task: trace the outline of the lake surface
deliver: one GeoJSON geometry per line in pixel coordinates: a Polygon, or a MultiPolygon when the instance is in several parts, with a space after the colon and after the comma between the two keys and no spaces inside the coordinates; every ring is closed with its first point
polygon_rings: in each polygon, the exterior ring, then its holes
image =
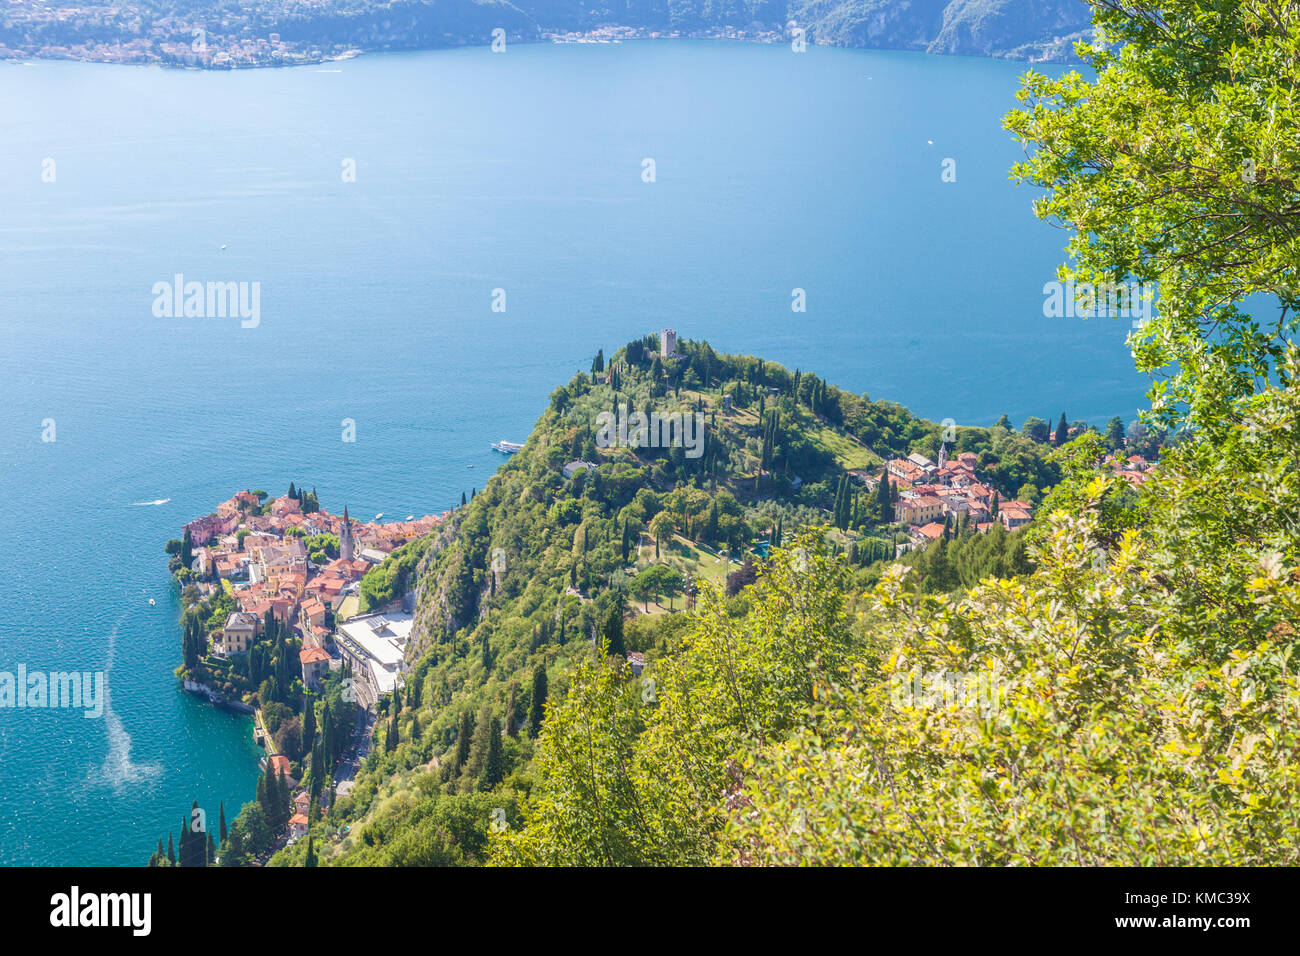
{"type": "Polygon", "coordinates": [[[556,386],[630,339],[665,326],[724,351],[758,354],[938,419],[988,425],[1000,415],[1129,420],[1145,389],[1123,344],[1127,322],[1044,318],[1042,284],[1052,278],[1066,235],[1031,218],[1031,191],[1006,180],[1020,150],[1000,128],[1024,64],[899,53],[682,41],[528,46],[372,56],[320,67],[215,74],[60,62],[0,65],[0,380],[0,668],[107,670],[111,706],[96,720],[74,711],[0,710],[0,864],[141,864],[196,798],[212,817],[223,800],[229,819],[255,792],[257,755],[247,719],[216,711],[177,688],[178,611],[161,546],[189,520],[245,487],[283,493],[291,480],[315,489],[327,510],[396,517],[451,508],[500,463],[488,441],[524,439],[556,386]],[[180,273],[187,281],[260,283],[260,324],[243,329],[238,318],[156,318],[153,287],[180,273]],[[807,312],[791,312],[792,289],[805,289],[807,312]],[[506,312],[492,312],[493,289],[506,290],[506,312]],[[946,158],[956,159],[956,182],[940,180],[946,158]],[[355,420],[356,442],[342,442],[342,420],[355,420]],[[655,160],[655,182],[642,181],[644,159],[655,160]]]}

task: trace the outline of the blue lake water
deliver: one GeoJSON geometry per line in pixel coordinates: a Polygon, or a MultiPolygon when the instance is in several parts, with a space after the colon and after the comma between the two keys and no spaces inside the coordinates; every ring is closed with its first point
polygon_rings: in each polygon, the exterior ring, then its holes
{"type": "Polygon", "coordinates": [[[555,386],[629,339],[665,326],[726,351],[760,354],[937,419],[984,425],[999,417],[1131,418],[1145,389],[1123,344],[1127,321],[1044,319],[1043,293],[1067,236],[1031,218],[1031,192],[1006,178],[1021,150],[1000,127],[1024,65],[983,59],[705,42],[642,42],[617,45],[527,46],[371,56],[328,66],[218,74],[57,62],[0,65],[0,382],[0,668],[107,670],[112,703],[98,720],[69,711],[0,710],[0,864],[140,864],[196,798],[212,815],[223,800],[229,817],[255,793],[256,767],[248,720],[210,709],[176,688],[179,635],[162,543],[237,489],[315,486],[324,508],[397,517],[449,508],[500,464],[488,441],[524,439],[555,386]],[[188,280],[260,283],[260,325],[244,329],[237,318],[155,318],[153,285],[180,272],[188,280]],[[791,312],[792,289],[805,289],[807,312],[791,312]],[[956,182],[940,180],[945,158],[956,160],[956,182]],[[342,420],[355,420],[356,442],[342,442],[342,420]],[[506,291],[506,312],[490,310],[496,288],[506,291]],[[655,182],[642,181],[643,159],[655,160],[655,182]]]}

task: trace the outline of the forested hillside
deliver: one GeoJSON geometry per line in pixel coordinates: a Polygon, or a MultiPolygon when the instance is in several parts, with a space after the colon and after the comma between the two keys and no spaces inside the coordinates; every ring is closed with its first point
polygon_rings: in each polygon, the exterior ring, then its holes
{"type": "MultiPolygon", "coordinates": [[[[556,391],[524,449],[467,502],[430,545],[417,572],[418,605],[411,671],[399,696],[382,700],[376,746],[351,795],[335,804],[314,846],[321,863],[427,864],[484,862],[494,817],[517,826],[533,784],[535,742],[581,668],[598,664],[630,679],[628,654],[642,653],[652,674],[697,619],[686,608],[716,606],[743,617],[752,606],[748,586],[767,572],[763,551],[806,531],[859,588],[877,579],[907,534],[894,524],[893,507],[847,472],[883,473],[882,456],[937,452],[944,426],[916,418],[899,405],[845,393],[815,376],[749,357],[720,354],[704,343],[678,341],[678,358],[661,359],[655,335],[594,360],[592,369],[556,391]],[[698,447],[609,447],[599,427],[601,413],[625,409],[698,416],[704,430],[698,447]]],[[[927,565],[926,590],[960,586],[960,577],[1029,569],[1022,533],[1008,534],[1000,526],[988,535],[961,528],[912,558],[927,565]]],[[[999,427],[956,429],[956,444],[977,455],[1009,490],[1053,484],[1059,474],[1051,444],[999,427]]],[[[277,863],[300,859],[305,851],[300,845],[277,856],[277,863]]]]}

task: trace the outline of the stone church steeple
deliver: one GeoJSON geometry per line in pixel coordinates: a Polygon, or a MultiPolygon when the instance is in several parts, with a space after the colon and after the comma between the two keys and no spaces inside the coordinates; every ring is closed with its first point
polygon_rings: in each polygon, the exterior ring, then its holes
{"type": "Polygon", "coordinates": [[[354,543],[347,506],[345,504],[345,509],[343,519],[343,527],[340,536],[340,553],[342,560],[351,562],[354,558],[354,543]]]}

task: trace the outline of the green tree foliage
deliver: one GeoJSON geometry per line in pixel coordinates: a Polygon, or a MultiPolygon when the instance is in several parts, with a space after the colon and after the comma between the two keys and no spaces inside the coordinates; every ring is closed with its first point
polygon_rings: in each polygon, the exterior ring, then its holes
{"type": "Polygon", "coordinates": [[[1049,425],[1041,418],[1033,416],[1027,418],[1022,427],[1022,434],[1027,438],[1035,442],[1042,443],[1048,441],[1050,436],[1049,425]]]}
{"type": "Polygon", "coordinates": [[[1079,283],[1106,284],[1131,280],[1158,285],[1158,305],[1151,321],[1130,336],[1139,370],[1159,375],[1150,393],[1152,418],[1168,427],[1186,420],[1202,428],[1229,428],[1240,408],[1234,400],[1254,393],[1261,378],[1278,364],[1298,326],[1296,171],[1300,166],[1296,116],[1300,98],[1300,32],[1294,12],[1266,4],[1187,0],[1094,3],[1094,21],[1111,45],[1078,51],[1098,73],[1094,82],[1074,71],[1054,79],[1032,71],[1024,78],[1020,98],[1025,108],[1008,115],[1007,126],[1031,152],[1014,175],[1047,191],[1035,204],[1038,215],[1074,229],[1063,274],[1079,283]]]}
{"type": "MultiPolygon", "coordinates": [[[[756,585],[762,594],[748,617],[732,618],[716,589],[702,589],[695,625],[676,652],[655,667],[656,693],[648,697],[625,670],[600,660],[579,664],[566,699],[551,709],[538,743],[535,771],[538,783],[521,828],[504,833],[492,850],[496,863],[596,865],[710,862],[727,817],[725,794],[735,781],[736,756],[761,742],[784,739],[801,709],[812,704],[817,674],[838,673],[847,660],[849,629],[844,608],[842,567],[819,553],[800,563],[778,550],[774,564],[756,585]]],[[[799,541],[802,547],[816,547],[809,537],[799,541]]]]}
{"type": "Polygon", "coordinates": [[[1117,479],[1096,473],[1072,492],[1082,509],[1054,511],[1037,553],[1038,571],[1017,581],[984,584],[960,601],[911,597],[904,568],[891,569],[874,596],[873,625],[898,639],[883,667],[865,664],[828,690],[810,725],[756,757],[719,859],[764,863],[1254,865],[1293,865],[1300,856],[1296,797],[1300,782],[1294,621],[1300,620],[1300,538],[1294,520],[1300,489],[1294,465],[1280,462],[1276,451],[1300,439],[1300,358],[1291,358],[1282,368],[1283,387],[1237,401],[1234,413],[1243,424],[1225,443],[1202,433],[1167,455],[1139,505],[1144,522],[1113,537],[1115,515],[1104,506],[1117,479]],[[943,672],[975,676],[985,692],[959,692],[952,707],[914,693],[918,676],[943,672]]]}

